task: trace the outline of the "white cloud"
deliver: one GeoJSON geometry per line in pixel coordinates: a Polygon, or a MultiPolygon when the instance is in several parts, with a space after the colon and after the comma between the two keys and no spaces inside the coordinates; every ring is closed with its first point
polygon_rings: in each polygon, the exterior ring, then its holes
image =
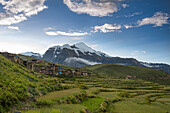
{"type": "Polygon", "coordinates": [[[144,54],[146,54],[146,51],[140,51],[144,54]]]}
{"type": "Polygon", "coordinates": [[[6,11],[4,12],[0,12],[0,25],[10,25],[22,22],[22,21],[27,20],[27,18],[33,15],[37,15],[38,13],[39,12],[40,12],[47,8],[48,7],[44,5],[45,0],[7,0],[9,1],[5,0],[0,0],[0,5],[1,3],[3,7],[2,8],[6,11]]]}
{"type": "Polygon", "coordinates": [[[20,32],[21,32],[19,28],[20,27],[14,26],[8,26],[8,29],[12,30],[16,30],[20,32]]]}
{"type": "Polygon", "coordinates": [[[52,30],[56,30],[54,28],[50,27],[46,28],[44,28],[45,31],[52,30]]]}
{"type": "Polygon", "coordinates": [[[117,25],[107,24],[107,23],[101,26],[96,26],[92,27],[94,28],[94,31],[90,31],[94,33],[95,33],[99,31],[104,33],[111,32],[115,32],[113,31],[118,30],[122,28],[121,25],[117,25]]]}
{"type": "Polygon", "coordinates": [[[70,36],[83,36],[89,34],[86,32],[69,32],[55,31],[48,31],[44,32],[48,35],[53,36],[59,35],[70,36]]]}
{"type": "Polygon", "coordinates": [[[127,29],[134,27],[136,26],[126,25],[125,25],[123,26],[127,29]]]}
{"type": "Polygon", "coordinates": [[[137,15],[141,15],[143,13],[141,12],[137,12],[127,15],[123,16],[125,17],[132,17],[137,15]]]}
{"type": "Polygon", "coordinates": [[[156,12],[152,17],[148,17],[141,20],[138,20],[136,24],[137,25],[124,25],[124,26],[127,30],[129,28],[140,27],[141,26],[153,24],[154,26],[152,27],[162,26],[164,24],[169,24],[168,18],[169,20],[169,15],[166,13],[160,12],[156,12]]]}
{"type": "Polygon", "coordinates": [[[106,16],[112,16],[110,15],[118,11],[117,5],[116,2],[122,2],[119,0],[111,0],[113,1],[109,0],[63,0],[64,4],[66,4],[70,10],[79,14],[89,14],[91,16],[97,16],[101,17],[106,16]]]}
{"type": "Polygon", "coordinates": [[[167,13],[157,12],[151,17],[147,18],[145,18],[143,19],[138,21],[137,24],[138,22],[138,26],[148,25],[149,24],[153,24],[155,28],[157,26],[162,26],[164,24],[168,24],[168,21],[169,17],[167,13]]]}
{"type": "Polygon", "coordinates": [[[80,58],[72,57],[69,58],[66,58],[64,62],[66,63],[79,62],[86,63],[84,64],[91,65],[100,64],[102,63],[89,61],[88,60],[80,58]]]}
{"type": "Polygon", "coordinates": [[[130,6],[126,4],[122,4],[123,9],[124,8],[128,7],[130,6]]]}
{"type": "Polygon", "coordinates": [[[147,52],[143,50],[144,51],[140,51],[136,50],[131,53],[129,54],[134,55],[139,54],[143,53],[141,54],[146,54],[147,52]]]}
{"type": "Polygon", "coordinates": [[[71,39],[75,40],[83,40],[85,38],[83,37],[75,37],[71,39]]]}

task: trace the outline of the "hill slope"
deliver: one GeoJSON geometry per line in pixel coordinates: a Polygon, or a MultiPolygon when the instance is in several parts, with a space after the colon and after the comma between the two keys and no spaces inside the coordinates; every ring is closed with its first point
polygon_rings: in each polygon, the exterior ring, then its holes
{"type": "Polygon", "coordinates": [[[130,66],[117,65],[111,64],[98,64],[96,65],[83,67],[83,69],[85,69],[90,70],[102,75],[110,76],[120,78],[126,78],[129,74],[132,78],[137,79],[141,79],[154,82],[162,84],[170,84],[170,75],[168,73],[161,71],[163,70],[155,69],[144,68],[140,67],[130,66]]]}
{"type": "Polygon", "coordinates": [[[59,83],[58,79],[55,77],[55,78],[44,75],[45,74],[36,73],[25,68],[23,66],[13,62],[9,60],[1,55],[0,56],[0,113],[8,112],[12,107],[15,108],[15,105],[19,105],[18,104],[22,105],[22,102],[26,101],[31,100],[33,101],[35,96],[37,96],[45,94],[47,92],[52,91],[59,90],[61,86],[59,83]]]}

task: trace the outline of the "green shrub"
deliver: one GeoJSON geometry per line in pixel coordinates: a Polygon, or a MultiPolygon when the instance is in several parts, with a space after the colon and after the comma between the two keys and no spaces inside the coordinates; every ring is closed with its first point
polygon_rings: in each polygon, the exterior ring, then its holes
{"type": "Polygon", "coordinates": [[[81,110],[80,113],[88,113],[88,110],[84,108],[84,109],[81,110]]]}
{"type": "Polygon", "coordinates": [[[121,92],[118,94],[120,97],[124,97],[129,98],[130,96],[131,95],[127,92],[121,92]]]}
{"type": "Polygon", "coordinates": [[[88,87],[86,85],[82,84],[80,84],[79,87],[81,89],[88,89],[88,87]]]}
{"type": "Polygon", "coordinates": [[[95,94],[99,94],[100,92],[100,90],[98,89],[96,90],[94,90],[90,93],[95,94]]]}
{"type": "Polygon", "coordinates": [[[88,98],[96,98],[96,95],[92,94],[88,95],[88,98]]]}
{"type": "Polygon", "coordinates": [[[124,99],[117,98],[113,98],[115,99],[111,99],[112,104],[113,103],[118,102],[124,99]]]}
{"type": "Polygon", "coordinates": [[[151,104],[152,101],[151,101],[150,97],[146,96],[145,99],[145,100],[147,104],[151,104]]]}
{"type": "Polygon", "coordinates": [[[47,100],[38,100],[36,103],[37,106],[48,106],[54,103],[54,102],[47,100]]]}

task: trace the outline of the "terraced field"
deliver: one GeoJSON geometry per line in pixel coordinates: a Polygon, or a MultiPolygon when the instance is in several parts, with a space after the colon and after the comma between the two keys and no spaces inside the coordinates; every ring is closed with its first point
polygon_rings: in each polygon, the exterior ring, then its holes
{"type": "Polygon", "coordinates": [[[24,67],[5,58],[0,55],[0,112],[3,113],[11,112],[13,113],[17,112],[26,113],[104,113],[102,112],[109,113],[170,113],[170,85],[163,85],[149,81],[143,80],[139,78],[133,80],[131,79],[116,78],[111,76],[98,76],[88,77],[82,76],[68,77],[64,76],[58,77],[46,75],[29,70],[24,67]]]}
{"type": "MultiPolygon", "coordinates": [[[[21,112],[28,113],[34,113],[32,112],[41,113],[87,113],[89,112],[98,113],[104,112],[113,113],[165,113],[170,112],[170,96],[169,86],[161,85],[154,83],[141,80],[133,80],[117,79],[110,77],[73,77],[75,78],[71,78],[69,82],[75,84],[77,88],[70,89],[61,91],[57,91],[49,93],[46,95],[37,98],[38,102],[39,100],[54,101],[53,103],[50,103],[46,105],[39,105],[32,110],[24,111],[21,112]],[[78,95],[80,96],[82,92],[81,90],[82,90],[86,91],[84,92],[86,96],[82,99],[78,99],[78,95]],[[82,84],[86,86],[85,90],[81,86],[82,84]],[[59,102],[58,99],[60,99],[60,100],[64,99],[64,102],[59,102]],[[75,98],[76,102],[73,102],[75,98]]],[[[64,78],[68,82],[69,78],[64,78]]]]}

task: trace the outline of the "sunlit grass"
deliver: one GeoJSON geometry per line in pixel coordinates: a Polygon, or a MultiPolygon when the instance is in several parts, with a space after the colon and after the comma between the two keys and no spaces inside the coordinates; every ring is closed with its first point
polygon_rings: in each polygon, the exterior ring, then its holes
{"type": "Polygon", "coordinates": [[[85,108],[85,107],[79,104],[65,104],[57,105],[59,104],[54,104],[52,105],[47,107],[43,107],[35,109],[36,110],[31,110],[23,112],[21,113],[79,113],[81,109],[85,108]]]}
{"type": "Polygon", "coordinates": [[[82,102],[81,105],[84,105],[88,110],[93,111],[100,107],[100,104],[105,101],[104,100],[103,98],[90,98],[87,100],[82,102]]]}
{"type": "MultiPolygon", "coordinates": [[[[161,98],[155,102],[153,102],[149,105],[145,103],[144,104],[145,98],[145,97],[152,94],[151,92],[151,94],[141,95],[133,98],[129,98],[124,101],[119,102],[112,104],[109,106],[109,110],[112,112],[121,113],[145,113],[143,112],[152,113],[165,113],[170,111],[170,106],[169,104],[165,105],[165,104],[158,102],[162,99],[161,98]]],[[[164,99],[167,100],[165,99],[169,99],[169,97],[165,97],[164,99]]]]}
{"type": "Polygon", "coordinates": [[[116,95],[120,92],[100,92],[97,96],[104,98],[109,98],[107,99],[115,98],[118,96],[116,95]]]}
{"type": "Polygon", "coordinates": [[[79,93],[80,93],[80,89],[76,88],[72,88],[74,89],[69,89],[61,91],[57,91],[48,93],[48,94],[37,98],[37,100],[46,100],[50,101],[55,100],[58,98],[61,98],[73,95],[79,93]]]}

